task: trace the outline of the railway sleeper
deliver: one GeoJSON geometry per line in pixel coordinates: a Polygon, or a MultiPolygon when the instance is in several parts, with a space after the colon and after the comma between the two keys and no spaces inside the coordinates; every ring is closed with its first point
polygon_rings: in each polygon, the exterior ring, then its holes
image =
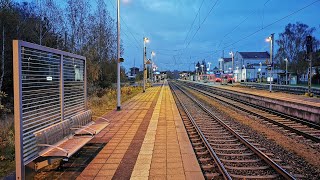
{"type": "Polygon", "coordinates": [[[255,154],[253,153],[248,153],[234,154],[233,154],[219,153],[215,153],[218,155],[223,156],[251,156],[255,154]]]}
{"type": "Polygon", "coordinates": [[[248,149],[247,147],[241,147],[243,148],[238,148],[234,149],[233,147],[233,149],[221,148],[214,148],[215,151],[244,151],[248,149]]]}
{"type": "Polygon", "coordinates": [[[224,167],[228,169],[237,170],[265,170],[270,168],[270,166],[249,166],[251,167],[247,166],[245,167],[241,167],[227,166],[225,165],[224,167]]]}
{"type": "Polygon", "coordinates": [[[213,139],[207,138],[209,142],[227,142],[225,143],[232,142],[237,142],[240,140],[234,139],[213,139]]]}
{"type": "Polygon", "coordinates": [[[197,134],[192,134],[194,135],[189,135],[189,138],[191,138],[194,139],[192,138],[198,139],[201,137],[197,134]]]}
{"type": "Polygon", "coordinates": [[[201,166],[204,171],[213,171],[213,170],[216,166],[213,164],[202,164],[201,166]]]}
{"type": "Polygon", "coordinates": [[[196,153],[198,156],[202,156],[207,155],[205,156],[210,155],[209,151],[205,150],[206,151],[201,150],[203,151],[196,151],[196,153]]]}
{"type": "Polygon", "coordinates": [[[230,159],[232,160],[228,159],[220,158],[220,161],[224,162],[233,163],[256,163],[261,161],[261,159],[252,159],[238,160],[230,159]]]}
{"type": "Polygon", "coordinates": [[[223,143],[219,144],[217,143],[213,143],[210,145],[219,146],[240,146],[243,144],[239,143],[232,143],[234,144],[228,143],[223,143]]]}
{"type": "Polygon", "coordinates": [[[207,178],[205,179],[215,179],[220,176],[222,175],[219,173],[207,172],[203,175],[207,178]]]}
{"type": "Polygon", "coordinates": [[[214,160],[210,157],[212,156],[202,156],[198,158],[202,165],[203,164],[212,164],[210,163],[214,160]]]}
{"type": "Polygon", "coordinates": [[[197,151],[203,150],[206,150],[206,147],[204,146],[198,146],[193,148],[197,151]]]}
{"type": "Polygon", "coordinates": [[[199,146],[204,146],[203,142],[199,141],[200,142],[192,142],[192,144],[194,147],[199,146]]]}
{"type": "Polygon", "coordinates": [[[230,136],[217,136],[219,137],[213,136],[208,136],[211,137],[207,139],[214,138],[210,140],[214,140],[221,141],[232,139],[231,138],[236,140],[238,139],[235,139],[233,135],[228,135],[230,136]]]}
{"type": "Polygon", "coordinates": [[[239,179],[274,179],[280,176],[277,174],[268,175],[264,175],[258,176],[259,175],[255,176],[251,176],[243,175],[230,174],[231,177],[239,179]]]}

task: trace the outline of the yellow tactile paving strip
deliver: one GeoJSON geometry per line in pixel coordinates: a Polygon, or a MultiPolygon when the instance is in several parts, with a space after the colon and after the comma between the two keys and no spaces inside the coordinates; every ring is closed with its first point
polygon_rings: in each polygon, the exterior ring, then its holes
{"type": "Polygon", "coordinates": [[[168,86],[165,86],[163,92],[163,97],[161,94],[155,108],[152,118],[141,149],[133,171],[130,179],[200,179],[204,179],[200,168],[194,153],[182,121],[172,95],[168,86]]]}

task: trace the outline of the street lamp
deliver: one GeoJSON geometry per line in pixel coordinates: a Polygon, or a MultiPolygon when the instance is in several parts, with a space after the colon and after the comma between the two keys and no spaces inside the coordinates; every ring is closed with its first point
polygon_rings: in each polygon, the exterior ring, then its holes
{"type": "MultiPolygon", "coordinates": [[[[244,82],[246,82],[246,70],[245,65],[243,65],[244,77],[244,82]]],[[[242,78],[242,74],[243,74],[242,72],[241,76],[242,78]]]]}
{"type": "Polygon", "coordinates": [[[274,38],[274,33],[272,33],[271,36],[266,39],[267,42],[270,42],[270,63],[269,61],[270,65],[270,77],[269,81],[270,81],[269,91],[272,92],[272,78],[273,62],[273,54],[274,38]]]}
{"type": "Polygon", "coordinates": [[[231,66],[232,70],[232,78],[234,76],[233,72],[234,68],[234,53],[231,51],[229,54],[231,55],[232,61],[232,68],[231,66]]]}
{"type": "Polygon", "coordinates": [[[198,68],[200,67],[196,66],[195,65],[196,73],[196,80],[198,80],[198,68]]]}
{"type": "Polygon", "coordinates": [[[120,43],[120,0],[117,0],[117,110],[120,111],[121,109],[121,98],[120,75],[120,43]]]}
{"type": "Polygon", "coordinates": [[[259,70],[260,79],[260,83],[261,85],[262,77],[261,71],[262,69],[262,63],[261,62],[259,63],[260,67],[258,70],[259,70]]]}
{"type": "Polygon", "coordinates": [[[217,61],[219,61],[220,67],[220,71],[224,71],[223,70],[222,62],[224,61],[223,58],[221,58],[217,61]]]}
{"type": "Polygon", "coordinates": [[[144,37],[143,40],[144,45],[143,52],[143,92],[147,91],[146,90],[146,74],[147,76],[146,71],[146,43],[150,42],[148,41],[150,40],[146,37],[144,37]]]}
{"type": "Polygon", "coordinates": [[[202,69],[202,76],[204,73],[204,69],[203,71],[204,65],[202,64],[200,65],[202,69]]]}
{"type": "Polygon", "coordinates": [[[288,81],[288,76],[287,75],[288,73],[287,72],[288,70],[287,69],[288,59],[286,57],[284,60],[286,63],[286,86],[288,81]]]}
{"type": "Polygon", "coordinates": [[[209,68],[208,66],[207,71],[210,71],[210,65],[213,63],[209,62],[208,61],[209,68]]]}
{"type": "Polygon", "coordinates": [[[237,76],[237,79],[236,77],[238,83],[239,81],[239,67],[237,65],[236,70],[237,74],[236,72],[237,76]]]}
{"type": "Polygon", "coordinates": [[[153,68],[153,56],[155,56],[155,52],[153,50],[151,53],[151,66],[150,73],[151,85],[152,87],[153,79],[153,70],[152,72],[153,68]]]}

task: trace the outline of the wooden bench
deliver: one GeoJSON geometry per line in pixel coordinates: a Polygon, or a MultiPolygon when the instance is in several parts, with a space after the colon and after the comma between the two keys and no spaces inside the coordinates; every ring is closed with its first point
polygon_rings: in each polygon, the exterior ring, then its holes
{"type": "Polygon", "coordinates": [[[92,112],[90,110],[83,112],[79,113],[72,117],[56,124],[50,126],[44,129],[38,131],[34,133],[38,150],[38,155],[43,159],[57,158],[68,159],[82,147],[92,139],[92,138],[109,124],[108,120],[100,117],[96,122],[92,121],[92,112]]]}

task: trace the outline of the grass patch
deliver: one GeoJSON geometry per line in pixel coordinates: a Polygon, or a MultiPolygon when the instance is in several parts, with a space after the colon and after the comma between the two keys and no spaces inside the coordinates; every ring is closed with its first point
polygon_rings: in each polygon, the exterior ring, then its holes
{"type": "MultiPolygon", "coordinates": [[[[88,102],[89,109],[91,109],[93,113],[94,116],[96,116],[100,117],[106,113],[110,111],[115,109],[117,104],[116,89],[102,89],[90,96],[88,102]]],[[[127,86],[125,87],[121,87],[121,102],[124,102],[141,92],[142,92],[142,88],[140,87],[131,87],[127,86]]]]}
{"type": "Polygon", "coordinates": [[[1,178],[7,175],[15,170],[15,163],[14,158],[15,154],[14,144],[15,146],[14,139],[14,127],[13,114],[4,116],[4,119],[0,119],[0,169],[0,178],[1,178]]]}

